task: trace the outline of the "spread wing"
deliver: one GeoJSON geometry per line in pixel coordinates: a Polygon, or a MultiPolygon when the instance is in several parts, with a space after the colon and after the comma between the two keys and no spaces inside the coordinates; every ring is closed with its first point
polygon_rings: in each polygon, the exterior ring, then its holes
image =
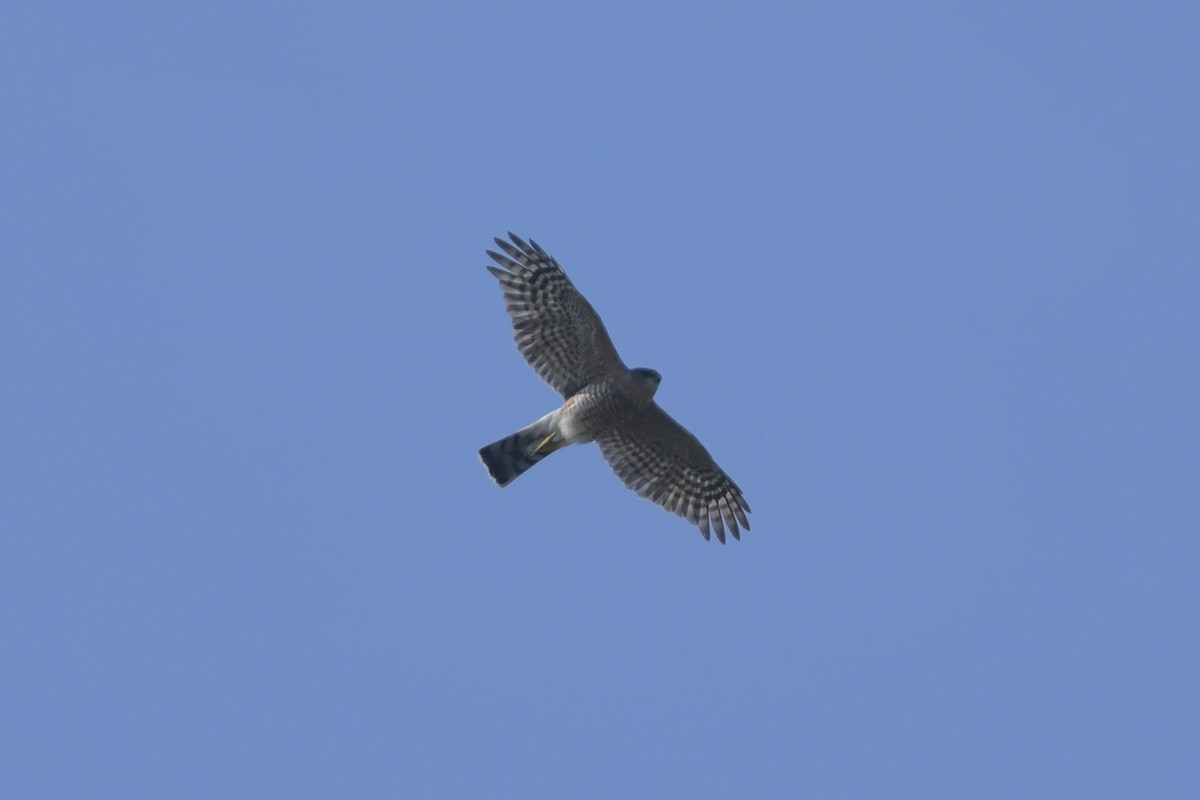
{"type": "Polygon", "coordinates": [[[556,261],[532,240],[527,243],[510,232],[512,243],[498,238],[494,241],[508,256],[489,250],[488,254],[502,269],[488,265],[488,270],[499,280],[515,333],[515,341],[520,352],[543,380],[566,398],[593,382],[624,367],[599,316],[573,285],[556,261]]]}
{"type": "Polygon", "coordinates": [[[734,539],[740,539],[739,527],[750,529],[746,514],[751,511],[739,488],[715,462],[700,441],[652,401],[648,406],[620,426],[596,440],[605,459],[629,489],[696,525],[707,541],[712,527],[719,541],[724,544],[727,527],[734,539]]]}

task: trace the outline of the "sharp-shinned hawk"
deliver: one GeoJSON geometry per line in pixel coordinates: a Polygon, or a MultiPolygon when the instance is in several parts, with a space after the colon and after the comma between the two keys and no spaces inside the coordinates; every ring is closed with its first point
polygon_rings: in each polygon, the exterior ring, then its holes
{"type": "Polygon", "coordinates": [[[526,242],[510,233],[511,242],[496,238],[495,242],[506,255],[488,250],[488,255],[501,267],[487,266],[500,284],[515,333],[516,346],[538,375],[566,399],[562,406],[531,425],[478,451],[494,481],[504,487],[550,453],[569,445],[595,441],[608,463],[629,489],[696,525],[707,541],[711,529],[723,544],[727,530],[739,540],[739,525],[747,530],[749,507],[736,483],[718,466],[699,440],[662,410],[653,399],[662,377],[652,369],[625,367],[597,314],[556,262],[535,241],[526,242]]]}

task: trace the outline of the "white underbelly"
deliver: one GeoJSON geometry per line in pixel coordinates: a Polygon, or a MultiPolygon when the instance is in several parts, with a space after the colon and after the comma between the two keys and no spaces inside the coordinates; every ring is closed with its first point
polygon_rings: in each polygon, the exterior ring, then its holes
{"type": "Polygon", "coordinates": [[[582,413],[584,409],[583,398],[576,396],[568,400],[556,413],[556,425],[560,438],[570,444],[580,444],[593,441],[594,437],[588,430],[582,413]]]}

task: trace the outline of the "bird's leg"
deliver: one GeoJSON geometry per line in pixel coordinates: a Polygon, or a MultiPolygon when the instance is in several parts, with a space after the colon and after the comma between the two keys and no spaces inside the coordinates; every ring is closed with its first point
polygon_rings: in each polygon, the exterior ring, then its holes
{"type": "Polygon", "coordinates": [[[541,443],[537,446],[533,452],[537,454],[544,452],[550,452],[556,448],[551,447],[556,438],[557,433],[552,433],[543,439],[541,443]]]}

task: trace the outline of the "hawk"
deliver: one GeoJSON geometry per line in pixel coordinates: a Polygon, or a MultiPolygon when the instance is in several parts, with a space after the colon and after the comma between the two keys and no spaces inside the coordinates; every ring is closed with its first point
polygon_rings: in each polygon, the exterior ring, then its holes
{"type": "Polygon", "coordinates": [[[653,399],[662,378],[658,372],[645,368],[629,369],[621,360],[598,314],[577,290],[557,262],[536,243],[508,233],[512,243],[496,237],[495,242],[504,254],[488,250],[488,254],[499,266],[486,267],[499,280],[519,351],[541,378],[565,398],[562,406],[517,432],[482,448],[478,454],[495,482],[502,488],[554,451],[567,446],[595,441],[606,461],[628,488],[697,526],[707,541],[714,530],[720,543],[726,542],[726,531],[740,540],[739,525],[748,530],[749,507],[739,488],[716,463],[698,439],[661,409],[653,399]]]}

